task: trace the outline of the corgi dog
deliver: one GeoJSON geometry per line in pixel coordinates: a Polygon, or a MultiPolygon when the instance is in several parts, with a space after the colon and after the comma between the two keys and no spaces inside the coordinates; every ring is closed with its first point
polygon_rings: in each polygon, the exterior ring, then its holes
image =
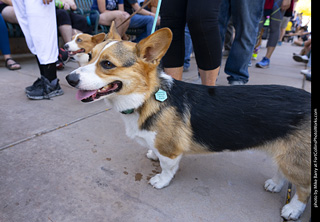
{"type": "Polygon", "coordinates": [[[79,64],[81,66],[87,65],[91,58],[91,52],[94,47],[98,44],[104,41],[106,36],[105,33],[100,33],[96,35],[93,36],[88,34],[78,33],[72,37],[72,40],[64,45],[64,47],[68,52],[69,56],[74,58],[79,64]]]}
{"type": "Polygon", "coordinates": [[[106,98],[124,120],[127,135],[148,148],[147,157],[151,159],[160,161],[162,172],[151,178],[149,182],[154,188],[160,189],[168,186],[178,169],[182,154],[230,151],[237,151],[249,149],[264,150],[273,158],[279,169],[275,176],[265,181],[264,188],[269,192],[279,192],[283,186],[286,179],[296,186],[296,192],[290,203],[286,204],[282,209],[281,216],[286,219],[297,220],[306,207],[311,191],[311,94],[301,89],[286,86],[272,85],[212,86],[197,85],[176,80],[162,72],[157,66],[171,44],[172,32],[167,28],[161,29],[137,43],[122,41],[115,28],[111,26],[109,37],[106,41],[97,45],[93,50],[93,58],[88,65],[78,68],[66,76],[68,83],[78,89],[76,98],[84,102],[91,102],[106,98]]]}

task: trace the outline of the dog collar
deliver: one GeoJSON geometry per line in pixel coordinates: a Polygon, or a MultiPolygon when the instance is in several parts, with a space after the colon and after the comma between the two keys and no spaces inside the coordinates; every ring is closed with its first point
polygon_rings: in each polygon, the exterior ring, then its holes
{"type": "Polygon", "coordinates": [[[128,109],[120,112],[123,114],[132,114],[134,111],[134,109],[128,109]]]}
{"type": "MultiPolygon", "coordinates": [[[[155,94],[155,98],[157,101],[164,102],[166,100],[167,100],[168,97],[166,91],[165,91],[161,89],[159,89],[155,94]]],[[[132,114],[134,111],[134,109],[128,109],[123,111],[122,111],[119,113],[126,114],[132,114]]]]}

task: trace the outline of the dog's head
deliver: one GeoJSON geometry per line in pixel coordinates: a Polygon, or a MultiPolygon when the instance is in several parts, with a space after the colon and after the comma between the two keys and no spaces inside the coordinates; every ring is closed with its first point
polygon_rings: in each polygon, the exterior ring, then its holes
{"type": "Polygon", "coordinates": [[[70,56],[74,56],[79,53],[90,53],[95,46],[100,43],[103,42],[106,36],[105,33],[100,33],[96,35],[92,36],[92,35],[80,33],[73,36],[71,41],[65,44],[64,47],[68,52],[70,56]]]}
{"type": "Polygon", "coordinates": [[[172,32],[167,28],[160,29],[145,39],[141,40],[138,44],[126,41],[122,41],[113,24],[112,24],[106,41],[97,45],[92,52],[93,57],[89,64],[75,70],[66,77],[69,84],[74,87],[78,88],[77,99],[86,102],[95,101],[104,98],[108,98],[119,110],[123,110],[128,107],[133,108],[138,108],[150,94],[154,92],[155,88],[159,85],[159,79],[157,75],[157,67],[170,45],[172,38],[172,32]]]}

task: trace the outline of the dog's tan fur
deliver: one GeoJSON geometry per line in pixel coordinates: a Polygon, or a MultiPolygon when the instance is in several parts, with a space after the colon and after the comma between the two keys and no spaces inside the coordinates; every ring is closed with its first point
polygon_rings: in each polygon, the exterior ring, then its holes
{"type": "Polygon", "coordinates": [[[79,48],[83,48],[85,51],[85,53],[87,53],[91,52],[94,47],[98,44],[105,40],[105,35],[104,33],[100,33],[96,35],[92,35],[83,33],[79,35],[74,35],[72,38],[73,41],[76,38],[82,40],[77,43],[79,48]]]}
{"type": "Polygon", "coordinates": [[[71,41],[65,44],[65,48],[69,51],[70,56],[74,57],[75,59],[79,64],[81,66],[88,64],[89,60],[89,55],[87,54],[91,53],[93,48],[98,44],[104,41],[106,37],[105,33],[100,33],[96,35],[93,36],[89,34],[80,33],[73,36],[71,41]],[[78,50],[82,50],[81,52],[78,50]]]}

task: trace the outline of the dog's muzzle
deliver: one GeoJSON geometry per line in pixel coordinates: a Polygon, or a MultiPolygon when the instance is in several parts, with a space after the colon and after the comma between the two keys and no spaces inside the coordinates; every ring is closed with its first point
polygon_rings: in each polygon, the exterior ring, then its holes
{"type": "Polygon", "coordinates": [[[68,51],[69,49],[69,45],[67,43],[64,45],[64,49],[68,51]]]}
{"type": "Polygon", "coordinates": [[[66,76],[66,78],[67,82],[72,86],[75,87],[79,84],[80,80],[80,75],[76,73],[70,73],[70,74],[66,76]]]}

